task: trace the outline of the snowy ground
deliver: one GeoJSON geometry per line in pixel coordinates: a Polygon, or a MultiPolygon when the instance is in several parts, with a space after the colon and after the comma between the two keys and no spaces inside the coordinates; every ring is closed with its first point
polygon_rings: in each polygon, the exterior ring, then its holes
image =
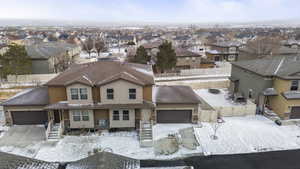
{"type": "Polygon", "coordinates": [[[153,139],[156,140],[160,139],[161,138],[169,136],[167,135],[170,134],[174,134],[176,133],[181,129],[192,127],[194,126],[191,124],[185,123],[187,124],[181,124],[175,123],[177,124],[157,124],[153,126],[153,139]]]}
{"type": "Polygon", "coordinates": [[[5,134],[3,133],[9,129],[9,128],[5,126],[4,127],[5,121],[5,120],[3,108],[4,107],[0,106],[0,138],[5,134]]]}
{"type": "Polygon", "coordinates": [[[91,134],[88,136],[66,136],[58,142],[49,142],[45,141],[35,142],[23,148],[4,146],[6,147],[0,146],[0,150],[3,151],[26,156],[47,161],[58,161],[62,162],[78,160],[87,156],[89,151],[91,151],[95,148],[110,148],[114,153],[138,159],[170,159],[177,158],[203,152],[205,155],[214,154],[226,154],[245,153],[289,149],[296,149],[300,148],[300,129],[297,125],[285,126],[278,126],[273,122],[262,116],[248,116],[244,117],[224,117],[225,121],[218,130],[217,133],[218,139],[214,140],[210,139],[213,132],[210,124],[204,122],[202,129],[198,126],[189,124],[159,124],[154,126],[154,139],[157,139],[166,136],[170,133],[176,133],[179,129],[193,126],[195,129],[196,136],[201,145],[196,150],[192,151],[181,147],[177,153],[169,156],[156,156],[154,153],[153,148],[140,148],[138,138],[136,132],[119,132],[111,133],[105,132],[99,135],[91,134]]]}
{"type": "Polygon", "coordinates": [[[210,105],[214,107],[219,106],[225,107],[240,106],[241,104],[233,102],[232,100],[226,98],[230,96],[228,96],[228,91],[225,89],[219,89],[221,93],[215,94],[210,93],[208,89],[199,89],[194,91],[210,105]]]}
{"type": "Polygon", "coordinates": [[[283,126],[278,126],[272,121],[262,116],[247,116],[245,117],[225,117],[224,119],[225,121],[217,131],[218,140],[212,140],[211,137],[213,135],[213,131],[211,125],[207,123],[203,123],[203,127],[195,129],[197,139],[200,143],[203,150],[204,154],[231,154],[248,153],[264,151],[282,150],[289,149],[300,149],[300,129],[297,125],[283,126]]]}

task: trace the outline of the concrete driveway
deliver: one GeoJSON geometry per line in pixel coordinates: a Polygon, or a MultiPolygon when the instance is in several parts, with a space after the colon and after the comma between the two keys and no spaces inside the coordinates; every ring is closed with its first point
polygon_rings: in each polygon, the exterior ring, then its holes
{"type": "Polygon", "coordinates": [[[45,133],[45,129],[43,126],[29,125],[26,125],[22,126],[14,126],[9,129],[0,139],[0,145],[3,146],[11,146],[16,147],[23,148],[34,143],[44,141],[46,138],[45,133]]]}

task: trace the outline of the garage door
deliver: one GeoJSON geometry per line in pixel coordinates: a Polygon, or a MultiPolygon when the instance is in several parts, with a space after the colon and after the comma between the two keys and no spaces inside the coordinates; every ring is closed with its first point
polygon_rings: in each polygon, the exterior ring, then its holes
{"type": "Polygon", "coordinates": [[[300,119],[300,107],[292,107],[291,112],[290,119],[300,119]]]}
{"type": "Polygon", "coordinates": [[[40,124],[44,124],[48,121],[47,112],[43,111],[12,111],[11,114],[13,119],[13,123],[17,125],[27,125],[40,124]]]}
{"type": "Polygon", "coordinates": [[[192,114],[192,110],[157,110],[157,122],[160,123],[190,123],[191,121],[192,114]]]}

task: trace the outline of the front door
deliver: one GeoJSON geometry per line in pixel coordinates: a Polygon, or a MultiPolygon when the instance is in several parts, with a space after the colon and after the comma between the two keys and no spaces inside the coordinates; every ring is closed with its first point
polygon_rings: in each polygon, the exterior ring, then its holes
{"type": "Polygon", "coordinates": [[[60,123],[60,114],[58,110],[55,110],[54,113],[54,123],[60,123]]]}

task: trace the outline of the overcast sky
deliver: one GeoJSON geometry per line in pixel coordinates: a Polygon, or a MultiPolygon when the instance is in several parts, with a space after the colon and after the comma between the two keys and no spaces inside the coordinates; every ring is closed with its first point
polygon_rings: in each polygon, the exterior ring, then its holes
{"type": "Polygon", "coordinates": [[[245,22],[252,21],[275,20],[296,19],[300,19],[300,0],[1,0],[0,11],[0,19],[41,19],[60,20],[83,21],[114,22],[187,22],[245,22]]]}

